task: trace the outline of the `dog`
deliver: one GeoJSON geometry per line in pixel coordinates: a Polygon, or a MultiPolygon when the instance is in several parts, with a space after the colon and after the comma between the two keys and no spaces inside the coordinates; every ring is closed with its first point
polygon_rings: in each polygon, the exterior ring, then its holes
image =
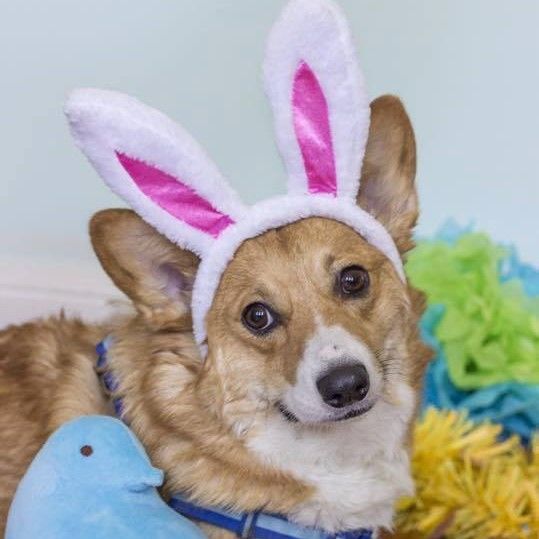
{"type": "MultiPolygon", "coordinates": [[[[8,328],[0,333],[0,521],[3,528],[14,489],[34,455],[50,434],[69,419],[86,414],[113,414],[109,398],[103,391],[95,371],[95,345],[109,335],[113,337],[109,362],[121,381],[125,414],[156,465],[166,471],[165,497],[181,490],[203,504],[245,511],[261,510],[282,514],[302,524],[332,531],[361,528],[390,529],[395,499],[412,491],[409,463],[411,427],[418,408],[423,373],[431,354],[419,337],[418,322],[425,306],[423,295],[399,279],[387,258],[348,226],[326,218],[312,217],[272,230],[244,242],[224,272],[207,319],[209,349],[204,363],[193,337],[190,304],[191,287],[199,262],[198,256],[170,242],[130,210],[105,210],[95,215],[90,224],[91,241],[104,270],[131,301],[135,311],[98,326],[60,317],[8,328]]],[[[402,257],[413,247],[413,229],[419,213],[415,181],[416,150],[412,125],[399,99],[385,95],[371,103],[371,121],[357,204],[375,216],[389,231],[402,257]]],[[[205,530],[214,539],[230,534],[206,525],[205,530]]]]}
{"type": "Polygon", "coordinates": [[[255,536],[261,521],[276,519],[290,530],[289,537],[318,537],[312,528],[323,530],[324,537],[379,537],[392,527],[395,501],[413,491],[409,460],[412,427],[419,405],[423,375],[431,353],[420,339],[418,323],[425,307],[424,296],[406,282],[402,263],[411,247],[419,209],[415,182],[416,148],[413,127],[401,102],[394,96],[382,96],[369,104],[344,18],[329,0],[291,0],[271,34],[265,66],[265,86],[273,108],[279,146],[289,173],[289,195],[245,208],[190,136],[163,115],[122,94],[92,90],[76,91],[65,109],[76,141],[104,180],[136,210],[105,210],[94,215],[89,226],[93,248],[104,270],[131,301],[134,310],[96,326],[61,317],[9,328],[0,333],[0,522],[3,527],[12,495],[28,464],[49,435],[68,420],[87,414],[119,414],[140,438],[154,465],[165,470],[164,497],[198,510],[193,515],[212,539],[233,537],[230,528],[202,516],[232,511],[241,514],[239,536],[255,536]]]}

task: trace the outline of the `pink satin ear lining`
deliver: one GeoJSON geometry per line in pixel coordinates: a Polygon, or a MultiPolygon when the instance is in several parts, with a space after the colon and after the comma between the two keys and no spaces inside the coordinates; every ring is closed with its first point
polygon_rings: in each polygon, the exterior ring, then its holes
{"type": "Polygon", "coordinates": [[[321,193],[337,195],[337,186],[336,169],[329,117],[328,105],[320,84],[316,76],[307,63],[302,61],[296,72],[293,85],[293,118],[295,133],[300,146],[308,181],[309,193],[321,193]]]}
{"type": "Polygon", "coordinates": [[[201,197],[189,186],[183,183],[178,179],[154,167],[117,151],[115,153],[120,163],[142,192],[164,210],[179,220],[216,238],[229,226],[235,222],[230,217],[219,212],[206,200],[201,197]]]}

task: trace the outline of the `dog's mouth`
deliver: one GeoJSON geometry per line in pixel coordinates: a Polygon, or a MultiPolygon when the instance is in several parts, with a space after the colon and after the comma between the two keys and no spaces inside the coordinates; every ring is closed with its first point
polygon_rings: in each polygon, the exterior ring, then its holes
{"type": "Polygon", "coordinates": [[[298,419],[282,402],[278,402],[276,406],[279,411],[283,416],[286,420],[292,423],[296,423],[300,421],[298,419]]]}
{"type": "MultiPolygon", "coordinates": [[[[363,415],[372,409],[375,403],[370,403],[363,408],[359,409],[350,410],[342,415],[323,420],[318,423],[322,424],[332,423],[339,422],[349,420],[363,415]]],[[[279,411],[284,418],[289,422],[294,423],[301,423],[301,422],[294,413],[289,410],[284,403],[278,402],[276,406],[279,411]]]]}

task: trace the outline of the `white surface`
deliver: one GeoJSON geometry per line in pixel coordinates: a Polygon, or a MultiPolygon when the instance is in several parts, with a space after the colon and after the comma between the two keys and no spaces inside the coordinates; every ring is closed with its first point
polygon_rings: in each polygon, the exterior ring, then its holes
{"type": "Polygon", "coordinates": [[[31,260],[22,258],[5,258],[0,260],[0,329],[10,324],[21,323],[41,316],[58,315],[62,310],[69,316],[80,316],[89,321],[100,321],[124,306],[125,300],[116,290],[105,275],[95,271],[94,266],[74,265],[68,261],[31,260]]]}
{"type": "MultiPolygon", "coordinates": [[[[0,64],[3,70],[0,91],[0,143],[2,162],[0,181],[0,256],[50,260],[69,259],[76,268],[83,260],[93,275],[101,275],[86,237],[87,218],[97,209],[120,205],[71,143],[61,110],[68,91],[75,86],[96,86],[121,90],[137,96],[180,121],[205,146],[246,200],[251,202],[284,191],[285,175],[274,146],[270,113],[261,88],[260,75],[266,34],[284,3],[280,0],[223,2],[218,0],[132,1],[26,0],[22,2],[0,0],[0,64]]],[[[418,134],[422,210],[420,232],[431,233],[450,215],[465,223],[472,220],[502,241],[516,241],[526,259],[539,264],[539,152],[537,148],[539,109],[537,60],[539,51],[539,1],[508,2],[501,0],[439,0],[430,3],[424,0],[341,0],[349,17],[372,97],[389,91],[404,97],[418,134]]]]}

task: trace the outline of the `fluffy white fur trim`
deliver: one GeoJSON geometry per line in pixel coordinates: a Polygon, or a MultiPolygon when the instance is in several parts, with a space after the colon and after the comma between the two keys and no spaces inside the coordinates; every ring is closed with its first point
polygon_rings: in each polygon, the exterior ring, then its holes
{"type": "Polygon", "coordinates": [[[65,108],[73,136],[77,144],[110,188],[123,199],[145,220],[173,242],[202,256],[209,250],[214,240],[212,236],[183,222],[160,207],[141,191],[117,159],[116,150],[154,167],[179,180],[188,186],[220,212],[230,217],[235,221],[239,220],[245,212],[245,208],[234,191],[229,186],[217,168],[191,136],[178,125],[160,112],[127,95],[116,92],[92,89],[78,89],[71,94],[65,108]]]}
{"type": "Polygon", "coordinates": [[[273,109],[275,129],[278,146],[289,176],[289,193],[304,194],[308,192],[308,182],[300,147],[296,138],[293,122],[292,89],[295,73],[301,61],[306,62],[318,78],[328,104],[337,176],[338,196],[355,198],[358,192],[360,172],[368,136],[370,113],[369,101],[363,76],[360,70],[347,22],[337,5],[327,0],[290,0],[272,30],[268,42],[264,66],[264,79],[265,89],[273,109]]]}
{"type": "Polygon", "coordinates": [[[193,323],[195,338],[205,356],[205,344],[206,336],[205,322],[206,316],[211,306],[222,275],[240,245],[246,240],[260,235],[266,231],[292,223],[302,219],[315,216],[330,218],[348,225],[357,232],[369,243],[381,251],[391,261],[402,282],[406,281],[403,265],[394,241],[384,227],[370,214],[358,207],[355,202],[348,199],[340,199],[325,195],[290,195],[274,198],[261,202],[251,207],[242,220],[225,230],[202,260],[195,280],[192,301],[193,323]]]}

